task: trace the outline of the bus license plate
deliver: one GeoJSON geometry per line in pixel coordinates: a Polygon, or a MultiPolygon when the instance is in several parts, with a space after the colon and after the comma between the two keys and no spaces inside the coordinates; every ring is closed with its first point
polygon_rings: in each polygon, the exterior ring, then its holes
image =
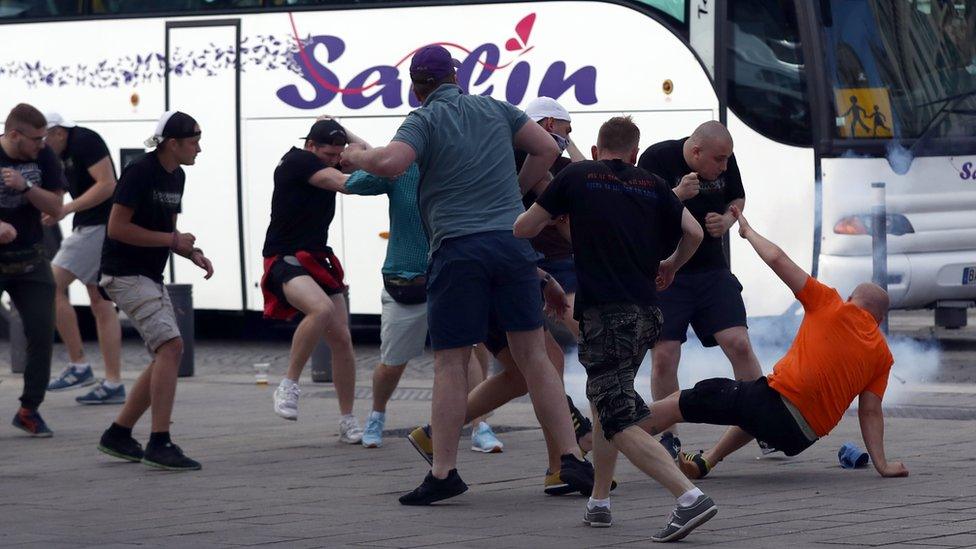
{"type": "Polygon", "coordinates": [[[962,284],[965,285],[976,284],[976,265],[971,267],[965,267],[963,270],[962,280],[962,284]]]}

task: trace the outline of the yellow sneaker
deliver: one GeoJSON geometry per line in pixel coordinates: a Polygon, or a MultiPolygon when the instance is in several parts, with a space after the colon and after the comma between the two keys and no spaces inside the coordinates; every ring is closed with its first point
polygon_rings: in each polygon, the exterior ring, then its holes
{"type": "MultiPolygon", "coordinates": [[[[547,469],[544,482],[544,493],[555,496],[568,494],[576,491],[560,479],[559,471],[552,473],[547,469]]],[[[613,479],[611,486],[611,491],[615,490],[618,485],[617,481],[613,479]]]]}
{"type": "Polygon", "coordinates": [[[410,443],[431,466],[433,461],[433,448],[430,424],[414,429],[407,437],[410,443]]]}

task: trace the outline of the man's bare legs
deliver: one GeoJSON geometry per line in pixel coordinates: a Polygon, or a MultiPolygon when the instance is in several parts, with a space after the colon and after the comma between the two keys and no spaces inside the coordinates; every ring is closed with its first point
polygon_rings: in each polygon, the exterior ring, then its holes
{"type": "MultiPolygon", "coordinates": [[[[91,308],[96,324],[99,343],[105,366],[105,380],[115,384],[121,383],[121,362],[120,358],[121,336],[121,329],[114,303],[103,300],[96,285],[86,285],[91,304],[91,308]]],[[[57,288],[55,301],[57,330],[68,351],[69,361],[73,364],[86,364],[83,344],[75,311],[68,298],[68,286],[77,279],[73,273],[56,265],[51,265],[57,288]]]]}
{"type": "Polygon", "coordinates": [[[326,325],[325,340],[332,352],[332,360],[333,382],[339,402],[340,414],[349,415],[353,413],[355,394],[356,370],[354,353],[348,321],[348,314],[345,298],[342,294],[330,295],[333,306],[333,312],[330,316],[326,325]]]}
{"type": "Polygon", "coordinates": [[[406,364],[398,365],[388,365],[380,363],[374,370],[372,377],[373,405],[372,411],[381,413],[385,413],[388,402],[396,388],[405,370],[406,364]]]}
{"type": "MultiPolygon", "coordinates": [[[[474,346],[472,360],[469,360],[468,371],[468,390],[469,396],[475,388],[486,380],[488,376],[488,372],[491,361],[491,355],[483,343],[479,343],[478,345],[474,346]]],[[[466,423],[476,428],[480,423],[487,420],[487,416],[490,411],[473,418],[465,417],[466,423]]]]}
{"type": "Polygon", "coordinates": [[[598,414],[595,408],[591,403],[591,411],[593,427],[593,463],[595,472],[592,498],[598,500],[609,499],[618,455],[618,449],[604,437],[598,414]]]}
{"type": "Polygon", "coordinates": [[[289,304],[300,311],[305,315],[297,327],[293,336],[286,378],[297,383],[305,366],[312,352],[321,339],[328,325],[330,317],[335,314],[335,306],[333,302],[310,276],[298,276],[283,284],[283,292],[289,304]]]}
{"type": "Polygon", "coordinates": [[[115,422],[120,426],[131,429],[147,410],[151,408],[151,432],[169,432],[176,389],[177,377],[183,350],[183,338],[174,338],[161,345],[154,353],[154,359],[138,378],[115,422]]]}
{"type": "Polygon", "coordinates": [[[516,364],[524,377],[536,415],[543,428],[548,430],[553,439],[553,445],[561,455],[571,454],[577,458],[582,458],[576,441],[568,406],[561,382],[547,355],[542,327],[529,331],[507,332],[509,347],[516,364]]]}
{"type": "Polygon", "coordinates": [[[56,311],[56,326],[58,333],[65,345],[68,352],[70,362],[74,364],[85,364],[84,351],[76,314],[68,299],[68,287],[76,278],[71,272],[56,265],[51,265],[56,285],[55,303],[56,311]]]}
{"type": "Polygon", "coordinates": [[[467,400],[467,368],[472,350],[471,345],[458,348],[435,351],[433,395],[431,419],[431,428],[434,452],[431,474],[438,479],[446,479],[451,470],[456,469],[458,442],[461,429],[464,423],[467,400]]]}
{"type": "Polygon", "coordinates": [[[747,328],[742,325],[715,332],[714,337],[722,350],[729,360],[732,366],[735,379],[741,381],[749,381],[757,379],[762,376],[761,366],[752,348],[747,328]]]}
{"type": "MultiPolygon", "coordinates": [[[[651,377],[651,392],[653,401],[660,401],[679,390],[679,386],[677,374],[681,353],[681,342],[673,340],[659,340],[653,347],[651,353],[652,360],[651,377]]],[[[677,430],[674,426],[666,430],[677,435],[677,430]]]]}

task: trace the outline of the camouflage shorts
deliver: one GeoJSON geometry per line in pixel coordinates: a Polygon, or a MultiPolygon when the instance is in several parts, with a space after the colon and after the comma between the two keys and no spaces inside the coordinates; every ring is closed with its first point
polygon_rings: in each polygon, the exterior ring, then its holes
{"type": "Polygon", "coordinates": [[[649,409],[634,387],[634,379],[644,357],[659,337],[663,321],[662,315],[658,307],[627,304],[612,304],[587,308],[583,313],[580,320],[579,358],[587,373],[586,395],[598,413],[605,437],[609,440],[616,434],[650,415],[649,409]]]}

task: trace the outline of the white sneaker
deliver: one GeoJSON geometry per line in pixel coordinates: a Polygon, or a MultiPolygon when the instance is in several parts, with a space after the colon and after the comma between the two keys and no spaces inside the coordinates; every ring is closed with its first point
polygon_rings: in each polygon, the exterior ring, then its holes
{"type": "Polygon", "coordinates": [[[351,444],[360,444],[363,437],[363,431],[358,421],[355,416],[345,418],[341,419],[339,426],[340,442],[351,444]]]}
{"type": "Polygon", "coordinates": [[[285,378],[276,389],[273,396],[274,408],[275,413],[281,417],[288,420],[297,420],[298,412],[298,400],[301,392],[297,383],[292,382],[285,378]]]}

